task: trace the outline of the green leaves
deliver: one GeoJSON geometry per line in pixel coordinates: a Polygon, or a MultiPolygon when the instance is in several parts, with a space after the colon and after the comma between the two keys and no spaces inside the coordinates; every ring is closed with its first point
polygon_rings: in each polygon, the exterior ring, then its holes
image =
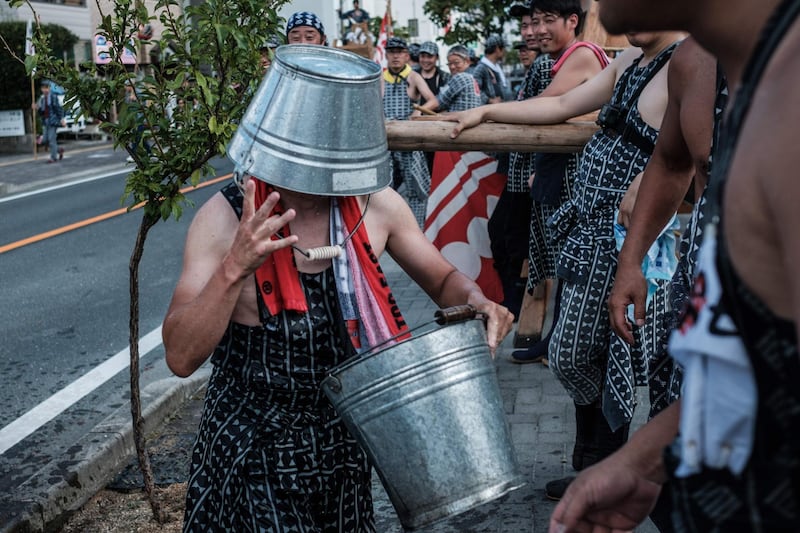
{"type": "Polygon", "coordinates": [[[447,0],[425,0],[423,7],[424,13],[430,17],[433,22],[442,27],[450,26],[450,30],[441,40],[446,44],[457,44],[472,45],[485,40],[490,34],[502,34],[505,23],[513,19],[508,15],[506,10],[510,3],[504,0],[459,0],[455,1],[447,0]]]}
{"type": "MultiPolygon", "coordinates": [[[[182,3],[175,0],[158,0],[151,12],[147,9],[151,4],[136,0],[116,0],[110,7],[111,11],[101,13],[98,32],[110,43],[110,62],[102,67],[89,63],[83,65],[84,73],[52,54],[48,34],[40,28],[36,33],[37,55],[25,59],[25,69],[38,68],[37,74],[52,78],[65,88],[69,97],[78,100],[85,114],[101,121],[103,129],[112,135],[116,146],[126,149],[135,160],[136,169],[128,176],[123,197],[130,208],[145,201],[145,215],[163,220],[181,215],[186,200],[180,189],[191,184],[195,185],[212,170],[208,161],[223,154],[262,75],[258,51],[266,36],[281,32],[277,8],[286,1],[242,0],[213,0],[191,4],[182,12],[182,3]],[[157,20],[162,32],[145,41],[139,38],[139,26],[157,20]],[[141,62],[132,70],[121,61],[127,47],[141,62]]],[[[30,85],[24,80],[15,80],[22,88],[30,85]]]]}

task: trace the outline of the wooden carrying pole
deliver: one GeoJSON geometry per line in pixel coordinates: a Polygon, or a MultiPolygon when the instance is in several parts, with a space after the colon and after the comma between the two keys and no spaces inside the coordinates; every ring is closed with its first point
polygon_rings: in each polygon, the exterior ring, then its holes
{"type": "Polygon", "coordinates": [[[386,121],[388,148],[394,151],[475,151],[498,152],[544,152],[571,153],[581,151],[585,144],[598,129],[597,125],[585,117],[562,124],[541,126],[508,124],[488,122],[464,131],[454,140],[449,137],[456,123],[441,120],[436,117],[403,121],[386,121]]]}

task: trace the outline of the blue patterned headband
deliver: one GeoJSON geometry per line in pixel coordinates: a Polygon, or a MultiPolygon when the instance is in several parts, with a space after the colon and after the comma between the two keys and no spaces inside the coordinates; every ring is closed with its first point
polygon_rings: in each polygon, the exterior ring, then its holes
{"type": "Polygon", "coordinates": [[[324,26],[319,18],[316,14],[309,12],[296,12],[288,19],[286,27],[286,35],[294,28],[300,26],[307,26],[312,27],[320,32],[324,37],[325,33],[324,26]]]}

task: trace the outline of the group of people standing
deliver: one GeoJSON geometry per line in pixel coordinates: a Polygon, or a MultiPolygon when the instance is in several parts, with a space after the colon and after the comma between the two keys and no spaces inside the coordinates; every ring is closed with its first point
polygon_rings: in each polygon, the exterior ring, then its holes
{"type": "MultiPolygon", "coordinates": [[[[473,65],[470,49],[463,45],[450,46],[447,55],[448,73],[439,67],[439,49],[437,44],[431,41],[422,43],[417,51],[417,64],[413,66],[410,45],[402,38],[392,37],[387,40],[386,47],[387,66],[383,76],[384,113],[387,120],[406,120],[416,116],[444,111],[453,112],[467,110],[484,104],[490,101],[503,101],[510,97],[509,84],[499,64],[507,45],[498,35],[488,38],[486,45],[486,56],[477,65],[473,65]]],[[[421,227],[424,225],[434,154],[417,151],[405,152],[392,152],[393,186],[400,191],[407,200],[421,227]]]]}
{"type": "MultiPolygon", "coordinates": [[[[585,15],[579,0],[536,0],[514,8],[527,47],[539,49],[513,102],[495,52],[506,49],[503,39],[487,40],[487,54],[470,74],[470,51],[459,44],[448,51],[449,75],[438,67],[436,44],[421,44],[418,71],[411,67],[408,43],[393,37],[387,44],[388,67],[382,77],[384,115],[399,121],[429,111],[448,110],[454,136],[485,121],[551,125],[597,110],[600,129],[578,155],[509,153],[506,185],[491,226],[498,271],[511,292],[549,285],[555,301],[552,325],[539,343],[512,355],[518,363],[545,360],[574,401],[576,432],[571,460],[579,476],[548,482],[547,496],[561,500],[552,517],[551,531],[630,531],[649,515],[661,531],[797,531],[800,527],[800,399],[797,336],[800,285],[791,265],[800,259],[800,242],[794,236],[797,153],[790,144],[799,108],[795,88],[800,0],[701,0],[655,3],[638,0],[602,0],[599,15],[609,31],[626,32],[632,46],[610,60],[599,46],[579,39],[585,15]],[[638,386],[650,387],[651,421],[629,439],[638,386]],[[693,205],[677,256],[673,217],[683,201],[693,205]],[[524,260],[530,263],[526,284],[519,281],[524,260]]],[[[199,211],[188,234],[183,271],[162,328],[168,364],[177,375],[190,375],[210,356],[214,366],[188,487],[186,530],[374,531],[367,460],[318,389],[325,370],[356,353],[343,331],[335,259],[311,260],[295,248],[332,244],[337,219],[364,220],[365,233],[351,233],[377,255],[387,250],[440,306],[470,303],[488,316],[488,341],[493,352],[511,328],[513,315],[450,265],[420,232],[431,172],[422,152],[392,153],[394,175],[388,180],[404,197],[383,184],[368,196],[332,198],[269,186],[269,175],[226,187],[199,211]],[[297,302],[273,294],[275,272],[261,272],[265,263],[285,274],[297,302]]],[[[312,13],[299,13],[288,20],[287,42],[325,43],[324,27],[312,13]]]]}

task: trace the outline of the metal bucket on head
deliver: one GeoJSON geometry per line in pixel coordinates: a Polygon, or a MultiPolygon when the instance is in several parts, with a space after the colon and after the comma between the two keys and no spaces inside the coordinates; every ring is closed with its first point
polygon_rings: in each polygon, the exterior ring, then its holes
{"type": "Polygon", "coordinates": [[[297,45],[280,46],[276,51],[275,58],[251,102],[227,150],[239,173],[245,173],[278,187],[299,192],[322,195],[344,196],[373,193],[384,188],[390,183],[389,155],[384,122],[380,82],[381,69],[379,65],[347,51],[316,45],[297,45]]]}
{"type": "Polygon", "coordinates": [[[331,370],[321,386],[352,434],[365,450],[376,469],[404,528],[412,530],[483,504],[523,485],[505,417],[494,364],[489,354],[484,322],[472,319],[435,329],[377,351],[373,350],[331,370]]]}

